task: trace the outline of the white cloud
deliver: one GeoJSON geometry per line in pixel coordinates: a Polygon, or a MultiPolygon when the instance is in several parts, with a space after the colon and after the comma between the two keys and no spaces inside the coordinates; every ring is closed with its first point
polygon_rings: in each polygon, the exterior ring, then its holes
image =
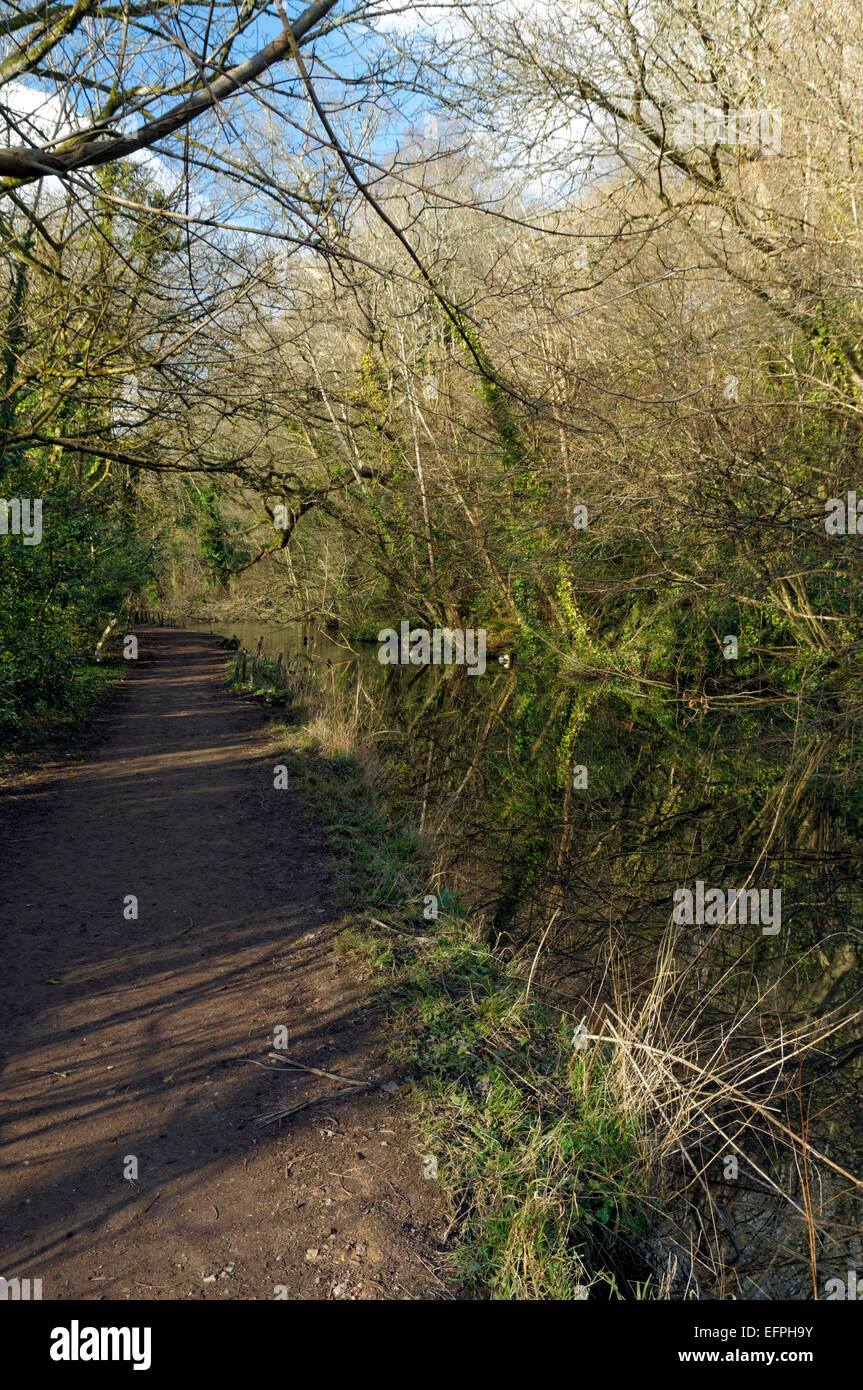
{"type": "MultiPolygon", "coordinates": [[[[16,80],[0,89],[0,103],[3,109],[3,128],[0,132],[0,144],[7,146],[43,145],[46,141],[61,140],[73,134],[78,126],[71,116],[69,107],[58,93],[49,93],[16,80]]],[[[127,157],[136,163],[143,165],[163,192],[168,192],[175,187],[177,181],[165,160],[149,150],[141,150],[127,157]]],[[[62,180],[48,176],[41,183],[47,190],[55,192],[62,188],[62,180]]],[[[137,117],[131,117],[119,127],[130,132],[137,128],[137,117]]]]}

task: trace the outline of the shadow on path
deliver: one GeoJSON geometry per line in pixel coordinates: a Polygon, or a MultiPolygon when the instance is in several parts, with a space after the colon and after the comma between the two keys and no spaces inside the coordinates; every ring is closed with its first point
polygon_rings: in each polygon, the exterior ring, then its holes
{"type": "Polygon", "coordinates": [[[79,764],[50,769],[7,786],[1,808],[3,961],[0,1018],[5,1134],[0,1179],[0,1274],[42,1277],[44,1298],[271,1298],[280,1283],[292,1298],[435,1297],[439,1291],[432,1228],[444,1222],[433,1183],[423,1182],[421,1158],[397,1097],[378,1092],[316,1106],[276,1125],[258,1125],[255,1117],[341,1087],[320,1077],[281,1070],[271,1054],[275,1026],[288,1027],[290,1057],[342,1074],[384,1081],[391,1072],[358,988],[338,965],[332,948],[337,919],[322,834],[294,792],[273,790],[274,743],[257,704],[224,688],[225,654],[213,639],[174,630],[138,629],[140,655],[110,706],[104,742],[79,764]]]}

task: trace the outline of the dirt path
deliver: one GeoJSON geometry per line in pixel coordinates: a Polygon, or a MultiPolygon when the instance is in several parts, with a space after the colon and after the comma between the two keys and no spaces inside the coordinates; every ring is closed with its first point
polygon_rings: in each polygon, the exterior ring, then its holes
{"type": "Polygon", "coordinates": [[[342,1075],[397,1082],[358,988],[333,952],[337,917],[325,840],[292,790],[273,790],[274,741],[255,702],[228,694],[223,685],[225,655],[213,639],[177,631],[139,628],[140,655],[101,719],[103,740],[84,762],[45,770],[5,788],[0,811],[2,958],[0,1017],[5,1135],[0,1182],[0,1275],[42,1277],[44,1299],[273,1299],[284,1285],[287,1298],[432,1298],[440,1295],[435,1237],[445,1223],[435,1183],[423,1179],[421,1154],[397,1095],[382,1092],[328,1102],[269,1126],[255,1118],[343,1087],[315,1075],[274,1070],[273,1029],[287,1027],[290,1057],[342,1075]],[[138,897],[138,920],[123,918],[127,895],[138,897]],[[128,1156],[138,1159],[137,1181],[124,1176],[128,1156]]]}

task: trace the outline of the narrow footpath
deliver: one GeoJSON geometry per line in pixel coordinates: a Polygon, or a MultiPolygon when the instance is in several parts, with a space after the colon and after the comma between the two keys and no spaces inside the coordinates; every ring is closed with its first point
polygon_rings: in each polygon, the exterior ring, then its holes
{"type": "Polygon", "coordinates": [[[326,837],[294,789],[273,789],[277,747],[258,704],[224,688],[226,654],[213,638],[175,630],[140,628],[138,659],[102,711],[85,759],[14,778],[0,789],[0,1053],[4,1126],[0,1181],[0,1276],[42,1278],[42,1299],[428,1299],[441,1297],[440,1241],[446,1221],[436,1182],[424,1180],[421,1146],[406,1117],[400,1084],[364,995],[334,945],[340,917],[326,837]],[[373,1080],[374,1089],[339,1098],[346,1083],[286,1066],[284,1056],[337,1076],[373,1080]],[[260,1119],[323,1095],[336,1097],[266,1124],[260,1119]],[[287,1052],[274,1053],[274,1029],[287,1029],[287,1052]]]}

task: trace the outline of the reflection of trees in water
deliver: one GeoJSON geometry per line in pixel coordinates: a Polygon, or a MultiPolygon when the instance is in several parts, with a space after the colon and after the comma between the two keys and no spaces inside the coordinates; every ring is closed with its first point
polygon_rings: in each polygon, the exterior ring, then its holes
{"type": "MultiPolygon", "coordinates": [[[[614,1044],[626,1100],[656,1137],[655,1159],[669,1214],[654,1250],[633,1250],[634,1264],[687,1247],[698,1221],[710,1227],[712,1244],[682,1266],[709,1288],[717,1259],[742,1282],[767,1264],[778,1241],[785,1251],[772,1273],[771,1296],[807,1296],[800,1132],[805,1122],[823,1210],[835,1226],[818,1230],[825,1249],[856,1222],[848,1177],[860,1168],[855,1146],[861,1123],[853,1076],[863,1050],[853,995],[858,986],[860,811],[847,701],[823,696],[811,705],[767,701],[739,711],[715,705],[693,713],[683,699],[596,681],[588,686],[519,668],[472,680],[464,668],[382,667],[373,644],[350,649],[319,634],[282,646],[283,629],[272,630],[273,650],[287,650],[289,667],[326,705],[327,721],[344,733],[340,746],[373,749],[370,766],[394,821],[421,829],[430,854],[427,888],[463,898],[538,996],[614,1044]],[[709,886],[782,888],[782,931],[765,938],[757,925],[672,927],[673,892],[698,880],[709,886]],[[722,1165],[732,1152],[741,1171],[732,1181],[722,1165]],[[588,769],[587,786],[573,786],[572,770],[588,769]]],[[[265,628],[252,624],[244,639],[250,648],[265,628]]]]}
{"type": "Polygon", "coordinates": [[[856,987],[863,794],[854,783],[855,755],[847,740],[848,704],[825,699],[790,716],[782,702],[737,712],[721,708],[695,717],[665,694],[631,693],[597,683],[589,690],[520,669],[472,680],[461,667],[383,667],[372,644],[349,644],[320,630],[227,624],[250,649],[264,635],[264,653],[284,650],[297,670],[309,670],[334,715],[351,716],[359,740],[377,749],[381,787],[397,819],[422,827],[432,849],[434,879],[483,914],[490,931],[512,951],[530,951],[556,915],[544,949],[538,978],[560,1003],[591,993],[609,941],[625,941],[634,978],[651,979],[658,948],[670,925],[674,890],[700,881],[718,887],[782,889],[782,928],[777,938],[762,938],[757,924],[678,929],[675,946],[696,988],[711,975],[731,971],[723,996],[729,1016],[782,979],[783,1009],[796,1018],[833,1005],[856,987]],[[573,788],[572,767],[587,767],[588,786],[573,788]]]}
{"type": "MultiPolygon", "coordinates": [[[[737,713],[720,710],[693,718],[665,696],[637,696],[598,686],[586,700],[584,691],[520,671],[473,682],[457,672],[411,671],[373,681],[373,705],[390,757],[389,799],[398,816],[424,822],[435,856],[435,883],[459,894],[484,918],[491,935],[529,970],[545,998],[606,1036],[609,1027],[634,1060],[629,1085],[651,1047],[666,1060],[661,1102],[652,1093],[640,1103],[665,1106],[674,1118],[656,1161],[665,1165],[670,1221],[663,1231],[664,1248],[677,1247],[696,1218],[714,1223],[713,1253],[743,1281],[774,1257],[777,1240],[787,1247],[772,1271],[772,1296],[807,1296],[806,1252],[799,1240],[809,1201],[800,1193],[803,1127],[816,1152],[820,1198],[836,1229],[818,1235],[829,1243],[855,1224],[848,1177],[860,1168],[855,1146],[861,1120],[853,1071],[863,1050],[854,997],[859,985],[861,800],[853,782],[853,757],[843,740],[847,714],[839,700],[788,715],[780,703],[737,713]],[[758,924],[671,927],[673,890],[699,881],[716,887],[780,887],[783,925],[778,936],[763,936],[758,924]],[[726,1179],[721,1156],[738,1154],[744,1177],[726,1179]],[[589,768],[588,787],[574,789],[570,770],[577,763],[589,768]],[[693,1212],[692,1184],[704,1188],[693,1212]]],[[[701,1255],[691,1260],[703,1287],[715,1276],[701,1255]]]]}

